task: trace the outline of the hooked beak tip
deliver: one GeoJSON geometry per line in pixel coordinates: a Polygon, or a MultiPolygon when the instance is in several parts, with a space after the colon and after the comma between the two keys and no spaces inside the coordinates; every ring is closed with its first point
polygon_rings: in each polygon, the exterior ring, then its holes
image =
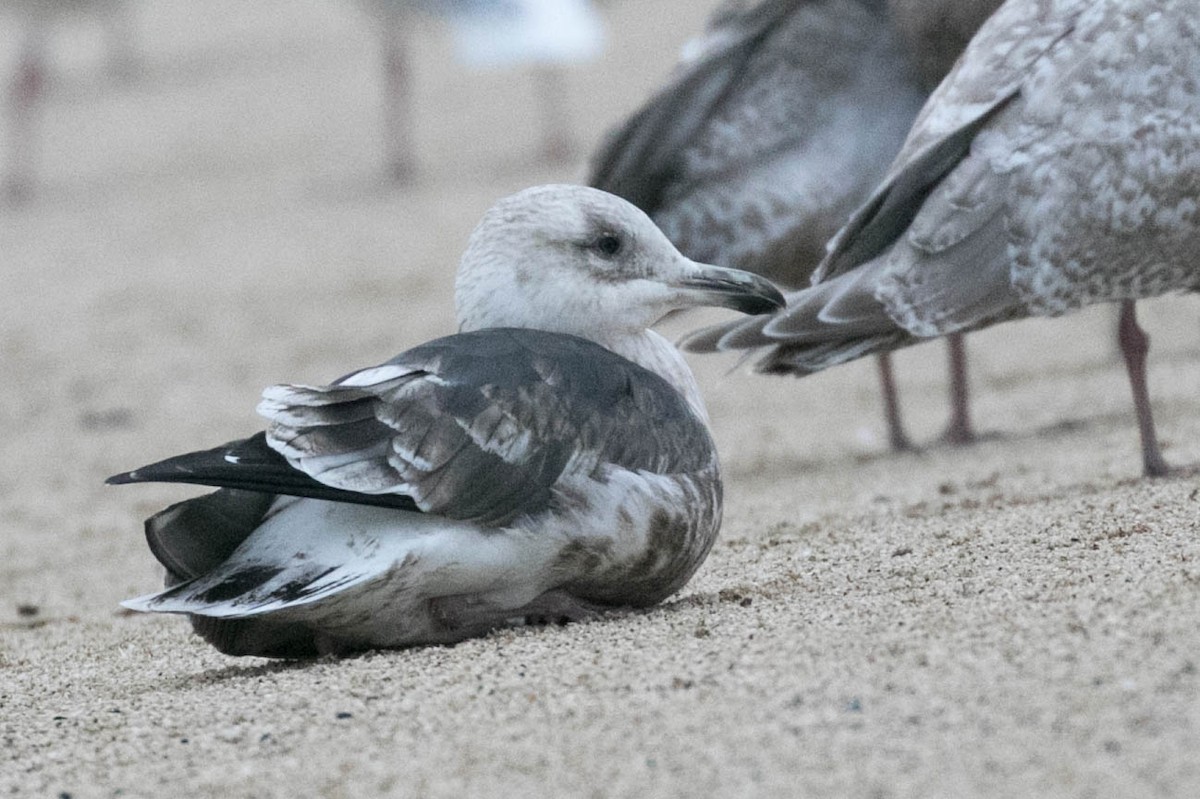
{"type": "Polygon", "coordinates": [[[701,303],[730,308],[749,315],[759,315],[771,313],[786,306],[786,299],[777,287],[766,278],[741,270],[699,264],[699,269],[696,274],[684,281],[683,285],[699,292],[701,303]]]}

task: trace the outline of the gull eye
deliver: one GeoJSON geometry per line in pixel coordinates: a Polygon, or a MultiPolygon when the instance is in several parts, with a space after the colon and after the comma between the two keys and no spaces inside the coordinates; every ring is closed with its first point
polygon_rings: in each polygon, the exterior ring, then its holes
{"type": "Polygon", "coordinates": [[[622,241],[617,235],[610,232],[606,232],[599,235],[593,244],[594,249],[598,251],[601,255],[607,258],[611,258],[617,255],[622,249],[622,241]]]}

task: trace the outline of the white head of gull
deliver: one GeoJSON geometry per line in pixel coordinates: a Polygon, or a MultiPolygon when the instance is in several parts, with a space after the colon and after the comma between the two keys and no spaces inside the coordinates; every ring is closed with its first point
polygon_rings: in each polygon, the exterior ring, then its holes
{"type": "Polygon", "coordinates": [[[642,212],[611,194],[572,185],[531,188],[499,202],[475,229],[460,268],[456,291],[460,331],[323,386],[276,386],[266,390],[258,410],[271,421],[266,432],[210,450],[182,455],[109,479],[114,483],[165,481],[219,486],[219,491],[170,507],[146,521],[147,543],[168,572],[167,590],[124,603],[135,610],[189,614],[197,633],[227,654],[285,657],[459,640],[524,617],[581,618],[604,608],[653,605],[683,586],[707,555],[721,522],[720,470],[695,382],[676,349],[647,327],[674,309],[713,304],[761,314],[781,307],[783,298],[768,281],[748,273],[695,263],[680,255],[642,212]]]}
{"type": "Polygon", "coordinates": [[[1141,434],[1144,473],[1158,476],[1168,471],[1155,437],[1145,379],[1146,340],[1134,317],[1134,300],[1170,292],[1200,290],[1200,213],[1200,1],[1161,3],[1148,0],[1007,0],[979,31],[953,69],[926,103],[884,180],[835,237],[809,288],[789,294],[787,308],[769,319],[715,326],[690,337],[685,346],[696,351],[762,348],[759,371],[803,375],[862,356],[1030,315],[1060,315],[1099,301],[1123,303],[1119,339],[1128,367],[1141,434]]]}
{"type": "Polygon", "coordinates": [[[649,327],[673,311],[704,305],[726,306],[752,314],[768,312],[776,290],[767,282],[741,271],[697,263],[682,255],[642,210],[606,192],[579,186],[551,185],[531,188],[500,201],[484,215],[472,236],[457,274],[455,297],[460,332],[499,327],[526,327],[584,337],[668,379],[703,419],[707,416],[693,376],[677,348],[649,327]]]}

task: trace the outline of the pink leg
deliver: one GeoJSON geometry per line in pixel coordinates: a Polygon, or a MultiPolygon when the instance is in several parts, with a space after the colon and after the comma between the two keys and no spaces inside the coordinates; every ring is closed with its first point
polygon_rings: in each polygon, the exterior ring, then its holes
{"type": "Polygon", "coordinates": [[[118,81],[123,83],[132,81],[139,74],[139,59],[134,46],[134,26],[133,9],[124,1],[107,4],[101,11],[101,21],[106,33],[108,51],[107,55],[109,72],[118,81]]]}
{"type": "Polygon", "coordinates": [[[40,31],[35,30],[29,33],[13,82],[10,87],[8,100],[11,138],[10,143],[9,162],[3,188],[5,196],[12,202],[21,202],[28,199],[32,191],[36,143],[36,115],[39,109],[39,103],[44,93],[46,78],[40,31]]]}
{"type": "Polygon", "coordinates": [[[401,21],[389,20],[385,27],[382,40],[383,48],[385,91],[384,105],[387,170],[392,179],[401,183],[411,181],[415,175],[413,126],[412,119],[411,79],[401,21]]]}
{"type": "Polygon", "coordinates": [[[908,451],[914,448],[904,429],[899,408],[898,392],[896,387],[889,353],[880,353],[877,357],[881,386],[884,402],[885,418],[889,433],[889,440],[891,447],[894,451],[908,451]]]}
{"type": "Polygon", "coordinates": [[[553,66],[540,66],[534,70],[535,88],[542,115],[542,153],[546,160],[552,163],[563,163],[571,160],[577,149],[570,130],[569,114],[567,110],[567,88],[564,74],[560,68],[553,66]]]}
{"type": "Polygon", "coordinates": [[[1160,450],[1152,416],[1146,380],[1145,362],[1149,347],[1149,338],[1136,322],[1135,301],[1127,300],[1122,302],[1118,331],[1118,338],[1129,376],[1141,440],[1145,476],[1153,477],[1166,475],[1169,470],[1160,450]]]}
{"type": "Polygon", "coordinates": [[[950,421],[943,437],[947,442],[957,445],[972,444],[977,438],[970,418],[969,387],[967,374],[965,343],[963,334],[951,334],[947,339],[949,360],[950,394],[952,413],[950,421]]]}

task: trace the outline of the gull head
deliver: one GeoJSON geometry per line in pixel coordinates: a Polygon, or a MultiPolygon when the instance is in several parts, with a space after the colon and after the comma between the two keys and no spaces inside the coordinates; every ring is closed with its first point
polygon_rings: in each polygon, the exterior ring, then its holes
{"type": "Polygon", "coordinates": [[[727,307],[749,314],[766,314],[784,306],[784,297],[769,281],[747,272],[694,262],[681,254],[643,211],[617,196],[592,188],[570,185],[548,185],[530,188],[500,200],[484,216],[472,234],[458,271],[455,293],[458,324],[462,332],[492,327],[526,327],[599,339],[647,329],[672,311],[701,306],[727,307]]]}

